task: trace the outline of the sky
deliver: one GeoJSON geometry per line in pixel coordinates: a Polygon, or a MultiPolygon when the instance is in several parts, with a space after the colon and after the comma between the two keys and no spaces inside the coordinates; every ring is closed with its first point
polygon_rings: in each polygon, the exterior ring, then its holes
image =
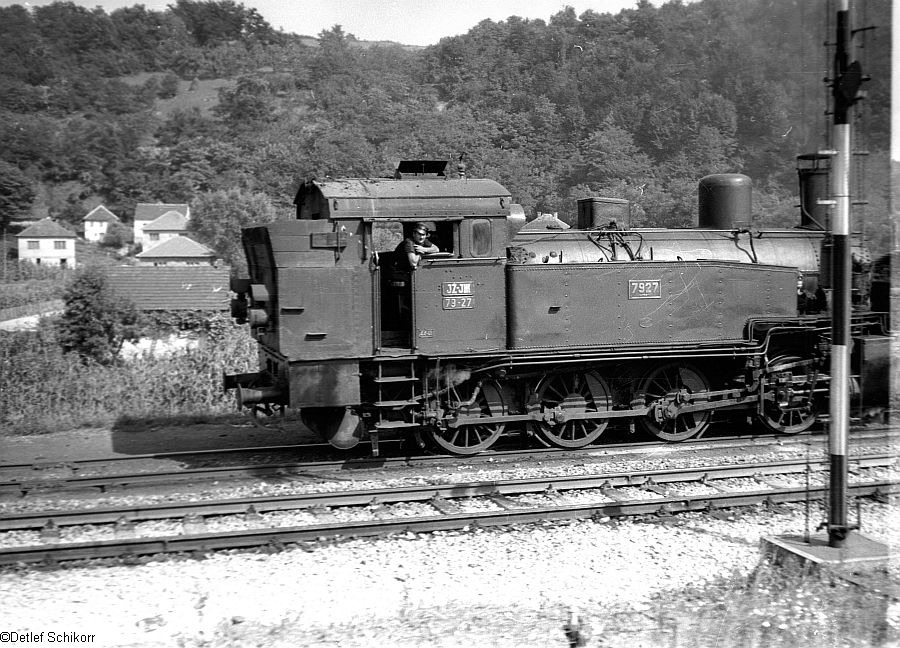
{"type": "MultiPolygon", "coordinates": [[[[344,32],[363,40],[388,40],[409,45],[429,45],[437,43],[442,37],[463,34],[483,20],[488,19],[498,22],[514,15],[524,18],[546,20],[569,5],[573,7],[578,16],[589,9],[599,13],[617,13],[624,8],[635,8],[638,0],[486,0],[453,0],[441,2],[426,0],[236,0],[239,4],[256,9],[269,24],[288,33],[315,36],[337,24],[342,26],[344,32]]],[[[75,0],[75,4],[89,8],[102,7],[108,14],[116,9],[141,4],[152,10],[163,10],[176,0],[75,0]]],[[[11,5],[40,6],[50,4],[53,0],[0,0],[0,6],[6,7],[11,5]]],[[[657,7],[663,0],[651,0],[657,7]]]]}

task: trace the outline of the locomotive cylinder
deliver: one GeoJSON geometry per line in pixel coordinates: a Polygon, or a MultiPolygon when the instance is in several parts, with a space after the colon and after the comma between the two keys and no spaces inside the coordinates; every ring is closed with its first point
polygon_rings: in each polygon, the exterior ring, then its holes
{"type": "Polygon", "coordinates": [[[741,174],[714,174],[702,178],[699,182],[698,200],[699,212],[699,228],[726,230],[750,226],[752,210],[752,183],[748,176],[741,174]]]}

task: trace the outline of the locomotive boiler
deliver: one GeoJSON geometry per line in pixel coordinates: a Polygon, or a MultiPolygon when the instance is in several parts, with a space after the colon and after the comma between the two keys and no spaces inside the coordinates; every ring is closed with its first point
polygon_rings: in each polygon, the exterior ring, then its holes
{"type": "MultiPolygon", "coordinates": [[[[402,162],[394,178],[310,180],[298,188],[295,218],[247,228],[242,233],[250,277],[233,282],[233,316],[247,323],[260,348],[260,371],[226,376],[225,387],[237,389],[239,403],[255,413],[297,408],[305,424],[340,449],[369,440],[376,455],[380,438],[401,436],[449,453],[470,454],[485,450],[505,435],[519,434],[552,446],[576,449],[596,442],[611,424],[672,442],[702,434],[714,416],[737,413],[781,434],[799,433],[813,424],[828,394],[829,292],[829,243],[819,202],[808,195],[821,176],[815,168],[805,174],[800,227],[789,229],[755,229],[750,221],[750,179],[736,174],[713,175],[700,180],[699,223],[695,229],[628,228],[629,204],[620,199],[592,198],[579,201],[575,228],[549,216],[528,221],[505,188],[493,180],[446,177],[444,162],[402,162]],[[416,269],[405,268],[396,249],[410,226],[424,222],[440,252],[424,256],[416,269]]],[[[865,405],[880,397],[886,377],[888,340],[884,315],[868,309],[870,262],[861,240],[854,239],[853,392],[865,405]]]]}

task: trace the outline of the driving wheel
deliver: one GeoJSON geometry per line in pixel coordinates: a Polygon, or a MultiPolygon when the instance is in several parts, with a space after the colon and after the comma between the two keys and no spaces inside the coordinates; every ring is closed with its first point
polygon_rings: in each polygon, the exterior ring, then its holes
{"type": "Polygon", "coordinates": [[[443,428],[437,427],[428,428],[422,432],[439,448],[452,454],[463,455],[476,454],[490,447],[502,435],[506,424],[488,421],[492,416],[501,415],[505,409],[500,388],[495,382],[485,381],[480,388],[467,383],[468,387],[454,388],[456,400],[462,404],[472,400],[472,394],[478,390],[473,402],[460,406],[457,411],[459,417],[473,417],[486,419],[482,422],[443,428]]]}
{"type": "Polygon", "coordinates": [[[673,363],[667,363],[651,369],[640,382],[638,393],[642,394],[646,406],[656,405],[655,411],[639,419],[639,425],[646,431],[658,438],[667,441],[682,441],[697,435],[704,431],[708,425],[711,414],[709,410],[694,412],[677,413],[678,405],[690,403],[692,395],[708,391],[709,383],[705,376],[695,367],[673,363]],[[661,412],[671,412],[674,414],[658,416],[661,412]]]}
{"type": "Polygon", "coordinates": [[[547,443],[557,447],[568,448],[579,448],[590,444],[599,438],[608,425],[608,419],[596,419],[576,418],[580,414],[610,410],[610,390],[602,377],[594,371],[577,372],[550,374],[541,380],[535,391],[543,417],[537,424],[537,433],[547,443]]]}

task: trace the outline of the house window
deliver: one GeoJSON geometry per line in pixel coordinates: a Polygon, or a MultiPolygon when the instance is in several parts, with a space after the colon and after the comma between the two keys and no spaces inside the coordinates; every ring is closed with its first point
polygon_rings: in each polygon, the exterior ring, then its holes
{"type": "Polygon", "coordinates": [[[35,241],[30,240],[28,241],[27,242],[27,249],[31,250],[35,250],[40,249],[40,242],[35,240],[35,241]]]}
{"type": "Polygon", "coordinates": [[[66,241],[62,240],[63,241],[54,241],[54,249],[59,250],[65,250],[66,248],[66,241]]]}
{"type": "Polygon", "coordinates": [[[153,232],[155,233],[150,233],[150,240],[153,241],[159,241],[159,237],[160,237],[159,233],[153,232]]]}

